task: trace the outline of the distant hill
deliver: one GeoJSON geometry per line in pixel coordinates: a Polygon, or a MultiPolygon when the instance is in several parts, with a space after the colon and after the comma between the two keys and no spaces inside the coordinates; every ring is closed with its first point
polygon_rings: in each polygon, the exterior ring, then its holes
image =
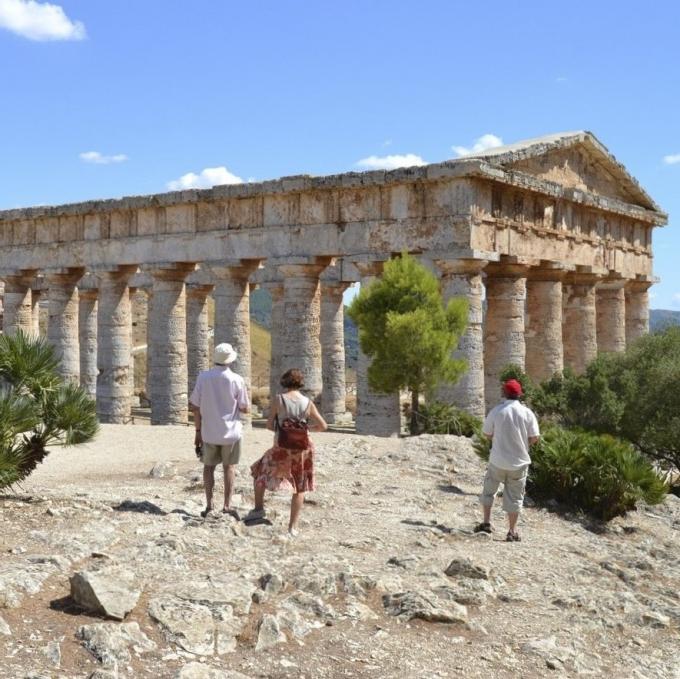
{"type": "Polygon", "coordinates": [[[657,309],[652,309],[650,312],[650,331],[657,331],[669,325],[680,325],[680,311],[657,309]]]}
{"type": "MultiPolygon", "coordinates": [[[[271,328],[271,299],[269,294],[263,289],[257,289],[251,293],[250,300],[250,312],[251,320],[255,322],[264,328],[270,330],[271,328]]],[[[346,361],[347,367],[355,369],[358,355],[358,334],[357,329],[353,322],[345,315],[344,324],[346,361]]]]}

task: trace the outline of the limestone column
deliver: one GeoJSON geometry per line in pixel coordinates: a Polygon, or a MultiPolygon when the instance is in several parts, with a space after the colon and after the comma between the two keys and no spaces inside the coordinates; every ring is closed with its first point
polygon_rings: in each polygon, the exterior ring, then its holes
{"type": "Polygon", "coordinates": [[[134,336],[133,332],[134,322],[134,301],[137,288],[129,287],[128,291],[130,302],[130,353],[129,369],[128,378],[131,402],[131,407],[133,407],[135,403],[134,395],[135,379],[135,365],[134,342],[134,336]]]}
{"type": "Polygon", "coordinates": [[[322,356],[322,414],[328,423],[345,423],[350,419],[346,410],[345,357],[344,336],[344,309],[343,294],[350,283],[331,281],[322,281],[321,288],[320,336],[322,356]]]}
{"type": "Polygon", "coordinates": [[[122,266],[113,270],[98,272],[99,284],[99,297],[97,319],[97,365],[98,369],[96,398],[98,417],[102,423],[126,423],[130,417],[130,392],[129,385],[131,342],[131,315],[128,285],[129,278],[135,273],[137,266],[122,266]]]}
{"type": "Polygon", "coordinates": [[[527,267],[519,264],[492,263],[487,267],[486,292],[487,307],[484,338],[485,398],[487,410],[498,403],[501,394],[500,373],[509,364],[514,364],[524,368],[526,351],[525,340],[525,316],[527,267]]]}
{"type": "Polygon", "coordinates": [[[150,344],[148,348],[150,355],[150,372],[149,379],[151,410],[151,424],[186,424],[188,416],[186,322],[185,277],[196,268],[190,262],[150,268],[149,272],[153,277],[153,302],[148,319],[150,327],[150,344]]]}
{"type": "Polygon", "coordinates": [[[624,288],[625,280],[605,280],[596,288],[596,329],[598,352],[623,352],[626,348],[626,309],[624,288]]]}
{"type": "Polygon", "coordinates": [[[482,294],[483,290],[482,271],[487,264],[485,260],[456,259],[452,260],[436,260],[435,263],[441,274],[441,283],[442,295],[445,303],[455,297],[463,297],[469,302],[468,325],[453,354],[454,358],[463,359],[468,363],[468,369],[455,385],[441,385],[437,391],[437,399],[446,403],[451,403],[477,417],[483,417],[485,413],[484,386],[484,358],[482,294]]]}
{"type": "Polygon", "coordinates": [[[569,273],[565,279],[563,314],[564,312],[563,327],[564,357],[565,365],[572,369],[577,375],[583,373],[590,362],[596,358],[597,352],[596,291],[596,284],[599,279],[597,275],[586,273],[569,273]]]}
{"type": "Polygon", "coordinates": [[[96,398],[97,388],[97,327],[98,289],[82,289],[78,290],[79,314],[79,319],[78,323],[80,348],[80,384],[92,398],[96,398]]]}
{"type": "Polygon", "coordinates": [[[625,294],[625,325],[626,345],[630,346],[641,336],[649,333],[649,305],[648,290],[652,283],[651,281],[638,281],[634,280],[628,282],[624,288],[625,294]]]}
{"type": "Polygon", "coordinates": [[[39,302],[43,292],[39,289],[32,289],[31,294],[32,322],[32,332],[34,337],[40,337],[40,311],[39,302]]]}
{"type": "Polygon", "coordinates": [[[525,371],[536,382],[547,380],[557,373],[561,373],[564,367],[564,356],[562,330],[563,326],[563,281],[566,271],[558,268],[536,267],[530,269],[527,282],[526,347],[525,371]]]}
{"type": "Polygon", "coordinates": [[[279,265],[279,270],[284,282],[283,300],[282,347],[280,370],[284,372],[293,368],[300,369],[304,375],[305,391],[317,404],[322,392],[322,378],[320,328],[320,286],[319,275],[328,264],[331,258],[318,258],[304,263],[287,263],[279,265]]]}
{"type": "Polygon", "coordinates": [[[146,326],[145,331],[146,340],[145,361],[146,376],[145,383],[145,390],[146,400],[150,403],[150,398],[151,388],[150,384],[151,366],[151,331],[150,318],[152,313],[153,299],[153,288],[146,288],[147,300],[146,326]]]}
{"type": "Polygon", "coordinates": [[[49,316],[48,325],[48,339],[60,360],[58,371],[65,380],[76,384],[80,383],[80,353],[78,322],[79,308],[76,284],[85,271],[81,268],[74,268],[55,273],[49,273],[46,277],[48,289],[49,316]]]}
{"type": "Polygon", "coordinates": [[[271,403],[275,396],[281,390],[280,383],[280,378],[283,372],[282,366],[284,324],[283,287],[283,281],[270,281],[263,284],[263,287],[269,291],[272,303],[270,337],[271,335],[271,352],[269,389],[271,403]]]}
{"type": "Polygon", "coordinates": [[[193,390],[199,373],[210,368],[209,351],[210,336],[209,331],[208,306],[208,297],[213,288],[213,285],[191,284],[187,285],[186,322],[188,380],[187,388],[189,396],[193,390]]]}
{"type": "MultiPolygon", "coordinates": [[[[399,394],[383,394],[371,390],[368,383],[368,369],[372,360],[362,352],[360,347],[357,365],[357,398],[356,431],[360,434],[370,434],[378,436],[398,436],[401,431],[401,418],[399,394]]],[[[376,280],[382,271],[383,261],[364,261],[362,262],[353,262],[360,274],[360,285],[363,289],[376,280]]]]}
{"type": "Polygon", "coordinates": [[[230,343],[239,356],[231,368],[243,377],[250,394],[251,388],[251,352],[250,329],[250,294],[249,277],[259,265],[259,260],[238,260],[231,263],[209,266],[215,277],[215,286],[213,292],[215,311],[214,344],[230,343]]]}
{"type": "Polygon", "coordinates": [[[31,285],[35,274],[35,270],[24,270],[12,275],[2,276],[5,283],[4,292],[3,334],[13,334],[20,330],[30,335],[33,330],[32,305],[32,294],[31,285]]]}

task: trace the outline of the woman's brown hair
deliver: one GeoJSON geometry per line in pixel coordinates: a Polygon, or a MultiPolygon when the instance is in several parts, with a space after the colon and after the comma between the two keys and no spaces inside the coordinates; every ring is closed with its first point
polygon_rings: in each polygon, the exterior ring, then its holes
{"type": "Polygon", "coordinates": [[[302,372],[298,369],[290,369],[283,374],[280,380],[281,386],[287,389],[301,389],[304,385],[304,378],[302,372]]]}

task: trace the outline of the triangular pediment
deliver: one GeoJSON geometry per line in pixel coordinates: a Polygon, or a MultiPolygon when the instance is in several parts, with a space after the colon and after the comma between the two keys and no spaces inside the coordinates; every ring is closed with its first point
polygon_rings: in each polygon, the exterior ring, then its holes
{"type": "Polygon", "coordinates": [[[572,132],[547,136],[489,150],[474,156],[506,170],[515,170],[570,188],[585,191],[655,211],[660,209],[624,166],[616,160],[590,132],[572,132]]]}

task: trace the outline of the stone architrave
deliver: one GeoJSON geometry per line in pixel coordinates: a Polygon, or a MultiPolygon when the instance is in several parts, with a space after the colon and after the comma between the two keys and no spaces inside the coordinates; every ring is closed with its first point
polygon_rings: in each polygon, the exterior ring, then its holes
{"type": "Polygon", "coordinates": [[[625,291],[625,323],[626,345],[630,346],[640,337],[649,333],[649,302],[648,289],[652,285],[652,281],[634,280],[626,282],[625,291]]]}
{"type": "Polygon", "coordinates": [[[625,281],[621,279],[615,280],[609,280],[605,279],[596,288],[596,328],[598,352],[624,352],[626,348],[626,308],[624,287],[625,281]]]}
{"type": "Polygon", "coordinates": [[[77,283],[84,273],[84,268],[75,268],[68,270],[47,274],[46,279],[48,290],[49,313],[48,328],[48,340],[53,347],[60,362],[57,369],[65,380],[76,384],[80,384],[80,348],[78,324],[79,309],[77,283]]]}
{"type": "Polygon", "coordinates": [[[487,308],[485,322],[484,345],[485,399],[487,410],[497,404],[500,398],[500,373],[509,364],[514,364],[524,368],[526,351],[525,338],[525,315],[527,266],[513,263],[491,263],[486,270],[486,292],[487,308]]]}
{"type": "MultiPolygon", "coordinates": [[[[355,421],[357,433],[362,434],[381,436],[398,436],[401,431],[401,418],[399,394],[386,394],[378,393],[370,389],[368,382],[368,369],[372,360],[359,349],[357,368],[357,409],[355,421]]],[[[360,286],[364,289],[377,279],[382,272],[384,262],[377,260],[356,261],[352,260],[360,275],[360,286]]]]}
{"type": "Polygon", "coordinates": [[[344,343],[344,310],[343,293],[350,284],[346,282],[328,281],[322,281],[321,288],[320,336],[322,355],[322,395],[321,399],[322,413],[326,421],[333,424],[344,423],[351,419],[346,411],[345,350],[344,343]]]}
{"type": "Polygon", "coordinates": [[[210,340],[208,310],[208,297],[214,286],[202,284],[188,284],[186,292],[187,301],[186,308],[187,363],[188,373],[188,394],[190,395],[195,385],[199,373],[210,368],[209,351],[210,340]]]}
{"type": "Polygon", "coordinates": [[[317,404],[322,394],[322,377],[320,331],[320,287],[319,274],[330,264],[331,258],[293,258],[289,261],[277,263],[279,273],[284,282],[282,335],[280,372],[295,368],[302,371],[305,385],[304,390],[317,404]]]}
{"type": "Polygon", "coordinates": [[[590,362],[596,358],[597,354],[596,288],[596,284],[601,278],[598,274],[577,272],[568,274],[565,279],[563,310],[563,327],[564,363],[577,374],[583,373],[590,362]]]}
{"type": "Polygon", "coordinates": [[[282,372],[281,365],[283,350],[284,324],[283,287],[283,281],[269,281],[262,284],[263,288],[267,289],[270,295],[272,304],[271,313],[271,329],[270,327],[271,345],[270,375],[269,384],[270,403],[281,389],[280,384],[280,380],[282,372]]]}
{"type": "Polygon", "coordinates": [[[79,321],[78,325],[80,348],[80,384],[92,398],[96,398],[97,388],[97,344],[98,288],[89,289],[79,288],[79,321]]]}
{"type": "Polygon", "coordinates": [[[35,270],[23,270],[11,275],[6,275],[2,277],[5,283],[3,303],[4,307],[3,314],[3,334],[13,334],[20,330],[27,334],[33,333],[32,298],[31,285],[35,275],[35,270]]]}
{"type": "Polygon", "coordinates": [[[567,270],[558,266],[530,267],[527,281],[526,348],[525,371],[533,381],[541,382],[564,370],[563,332],[563,281],[567,270]]]}
{"type": "Polygon", "coordinates": [[[250,291],[249,278],[259,265],[259,260],[238,260],[217,265],[211,265],[210,269],[215,277],[215,286],[213,292],[215,307],[214,338],[215,345],[226,342],[231,344],[238,356],[236,361],[231,366],[232,370],[243,377],[249,391],[251,390],[251,351],[250,328],[250,291]]]}
{"type": "Polygon", "coordinates": [[[453,354],[455,359],[464,359],[469,367],[456,384],[440,386],[437,390],[437,400],[447,403],[451,403],[477,417],[483,417],[485,412],[484,385],[484,355],[482,293],[483,289],[482,272],[488,262],[484,260],[468,259],[441,259],[434,262],[441,274],[441,286],[442,296],[445,303],[455,297],[463,297],[469,302],[468,325],[453,354]]]}
{"type": "Polygon", "coordinates": [[[182,262],[165,266],[153,266],[148,269],[153,278],[153,303],[148,317],[150,342],[148,349],[150,356],[149,395],[151,403],[151,425],[172,424],[186,424],[188,416],[186,323],[186,306],[185,283],[186,276],[195,270],[195,264],[182,262]]]}
{"type": "Polygon", "coordinates": [[[136,265],[126,265],[112,270],[96,272],[99,279],[99,295],[97,319],[97,413],[101,422],[110,423],[126,423],[130,417],[130,393],[129,384],[131,345],[131,314],[128,281],[137,269],[136,265]]]}
{"type": "Polygon", "coordinates": [[[40,308],[39,304],[42,294],[42,290],[33,288],[31,292],[32,323],[32,333],[34,337],[40,337],[40,308]]]}

